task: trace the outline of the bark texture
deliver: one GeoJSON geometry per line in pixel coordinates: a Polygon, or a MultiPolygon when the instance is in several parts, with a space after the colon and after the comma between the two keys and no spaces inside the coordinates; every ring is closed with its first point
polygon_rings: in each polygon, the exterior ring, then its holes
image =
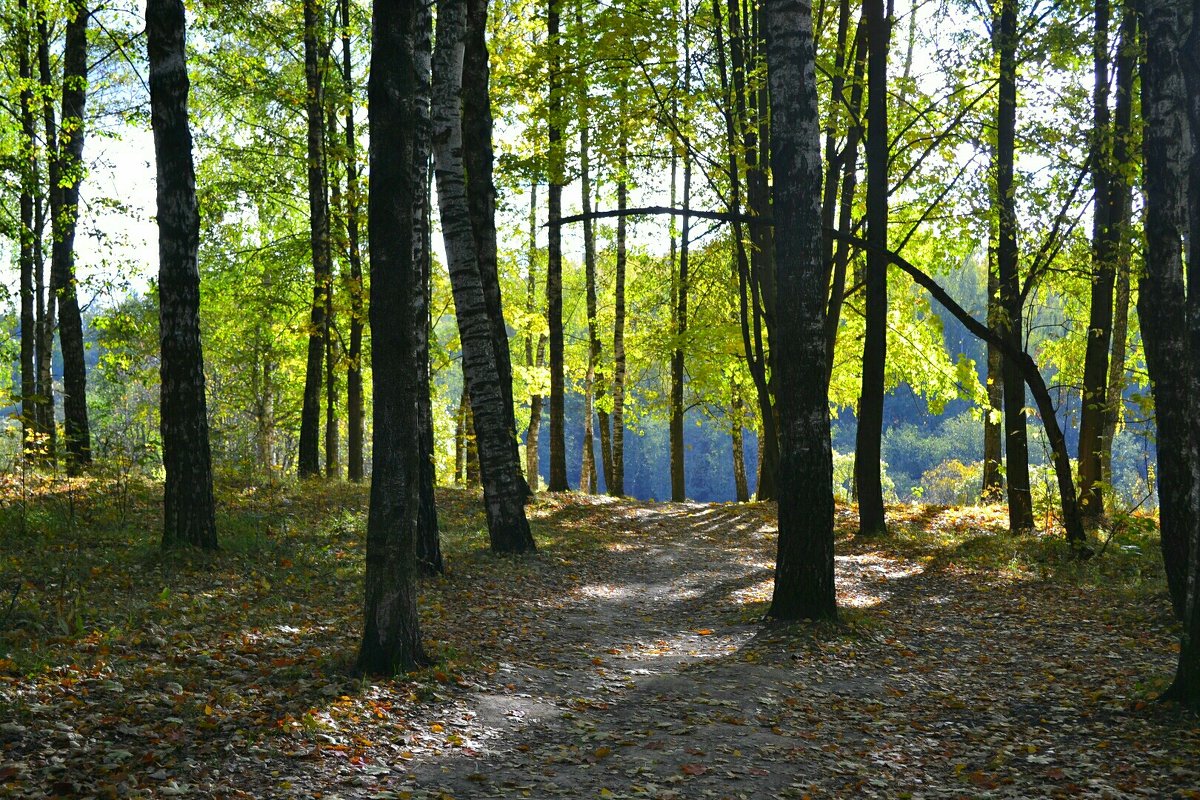
{"type": "Polygon", "coordinates": [[[320,432],[322,376],[328,326],[327,299],[332,289],[330,257],[326,162],[324,144],[324,93],[320,65],[321,59],[319,35],[320,0],[304,0],[304,45],[307,129],[307,173],[311,252],[314,279],[299,441],[298,470],[301,477],[311,477],[320,474],[320,432]]]}
{"type": "Polygon", "coordinates": [[[868,31],[868,124],[866,149],[867,183],[867,237],[872,246],[866,257],[865,339],[863,344],[862,385],[858,414],[855,466],[859,517],[859,535],[870,536],[887,533],[882,490],[881,457],[886,349],[887,305],[887,277],[888,165],[887,62],[890,22],[885,13],[883,0],[865,0],[863,8],[868,31]]]}
{"type": "Polygon", "coordinates": [[[217,547],[203,359],[200,332],[200,285],[197,258],[199,243],[199,220],[188,113],[188,81],[185,47],[185,12],[182,0],[148,0],[146,14],[151,112],[157,175],[157,218],[159,229],[160,379],[160,417],[165,474],[163,548],[188,545],[212,550],[217,547]]]}
{"type": "Polygon", "coordinates": [[[515,440],[510,436],[501,379],[495,357],[494,337],[479,269],[466,188],[459,95],[462,89],[466,10],[466,0],[443,0],[438,9],[436,45],[433,60],[433,152],[441,221],[463,353],[462,366],[476,432],[491,546],[494,552],[525,552],[535,549],[523,506],[527,491],[521,472],[515,440]]]}
{"type": "Polygon", "coordinates": [[[417,319],[414,294],[418,292],[419,272],[412,262],[414,185],[412,168],[415,146],[416,89],[414,56],[415,20],[419,3],[414,0],[375,0],[372,17],[372,45],[368,113],[373,135],[369,149],[372,180],[368,202],[368,223],[373,234],[370,241],[371,299],[369,310],[373,347],[373,420],[372,479],[367,531],[363,632],[356,667],[363,673],[392,674],[424,664],[417,608],[415,544],[418,524],[420,467],[417,398],[419,376],[414,360],[417,319]]]}
{"type": "MultiPolygon", "coordinates": [[[[1017,87],[1017,0],[1001,0],[998,31],[994,39],[999,57],[999,86],[997,116],[997,144],[995,154],[996,188],[995,197],[998,213],[998,237],[997,252],[1000,302],[1002,310],[1002,332],[1010,348],[1022,352],[1022,325],[1023,307],[1018,267],[1017,226],[1014,172],[1017,87]]],[[[1018,365],[1007,357],[1004,361],[1004,405],[1006,472],[1008,491],[1010,530],[1016,534],[1033,530],[1032,498],[1030,493],[1024,383],[1018,365]]]]}
{"type": "Polygon", "coordinates": [[[549,334],[550,389],[549,407],[550,461],[548,491],[569,491],[566,468],[565,443],[565,351],[562,312],[562,253],[561,228],[557,223],[561,215],[564,164],[565,158],[561,127],[562,99],[560,12],[557,0],[548,0],[547,25],[549,44],[548,128],[549,150],[549,183],[548,190],[549,220],[547,274],[547,307],[549,334]]]}
{"type": "Polygon", "coordinates": [[[365,431],[364,400],[362,372],[362,342],[365,319],[364,292],[359,223],[361,203],[361,191],[358,173],[358,151],[354,110],[355,86],[353,77],[349,14],[350,10],[349,0],[340,0],[342,60],[342,77],[347,100],[344,138],[346,166],[346,234],[347,258],[350,270],[347,292],[350,301],[346,396],[347,430],[347,461],[348,479],[359,483],[364,477],[364,445],[365,431]]]}
{"type": "Polygon", "coordinates": [[[801,0],[765,0],[762,12],[766,34],[768,78],[771,94],[771,166],[774,177],[775,246],[780,307],[775,325],[780,433],[779,537],[774,590],[769,615],[781,619],[831,619],[837,617],[834,579],[832,467],[826,382],[827,373],[824,322],[827,287],[824,280],[820,208],[822,176],[815,59],[810,7],[801,0]]]}
{"type": "Polygon", "coordinates": [[[68,472],[78,472],[91,463],[91,445],[86,393],[86,374],[82,319],[77,290],[74,244],[77,223],[80,188],[85,170],[83,159],[88,74],[87,55],[87,32],[90,14],[84,0],[73,0],[69,5],[63,56],[63,79],[60,150],[57,156],[57,191],[51,191],[52,230],[53,234],[50,286],[57,302],[60,347],[63,362],[64,412],[64,429],[68,472]]]}

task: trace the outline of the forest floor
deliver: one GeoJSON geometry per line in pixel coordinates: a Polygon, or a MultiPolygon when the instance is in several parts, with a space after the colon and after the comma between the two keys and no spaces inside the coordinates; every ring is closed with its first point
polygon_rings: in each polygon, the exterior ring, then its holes
{"type": "Polygon", "coordinates": [[[1151,523],[1128,517],[1102,552],[1086,563],[1072,561],[1057,536],[1009,537],[1001,509],[890,508],[891,535],[871,542],[853,538],[853,514],[840,508],[837,565],[841,621],[837,624],[765,624],[774,550],[774,509],[770,504],[657,504],[570,495],[541,498],[529,509],[540,552],[516,559],[488,554],[478,495],[450,489],[439,496],[448,574],[422,586],[422,631],[437,665],[387,682],[349,676],[359,630],[365,490],[350,486],[226,486],[220,490],[222,553],[163,556],[157,549],[157,486],[130,479],[55,481],[9,476],[0,495],[0,797],[630,798],[943,797],[1200,797],[1200,718],[1153,701],[1172,673],[1177,645],[1151,523]]]}

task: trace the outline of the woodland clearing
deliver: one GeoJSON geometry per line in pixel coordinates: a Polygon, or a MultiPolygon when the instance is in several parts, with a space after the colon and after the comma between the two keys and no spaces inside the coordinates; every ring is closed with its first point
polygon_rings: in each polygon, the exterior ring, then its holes
{"type": "Polygon", "coordinates": [[[540,552],[517,558],[489,554],[477,494],[460,489],[438,493],[448,575],[422,583],[422,627],[433,666],[391,681],[367,681],[348,674],[359,632],[365,489],[351,485],[225,485],[219,489],[221,553],[163,554],[156,545],[158,485],[131,480],[18,481],[5,485],[0,517],[4,599],[0,621],[0,796],[459,798],[512,797],[714,798],[791,797],[1200,797],[1200,720],[1154,699],[1170,678],[1178,644],[1151,521],[1126,517],[1099,556],[1081,564],[1057,536],[1011,537],[1001,508],[890,507],[890,536],[856,540],[852,512],[838,508],[839,624],[764,623],[774,552],[774,508],[769,504],[648,503],[578,495],[540,495],[529,511],[540,552]]]}

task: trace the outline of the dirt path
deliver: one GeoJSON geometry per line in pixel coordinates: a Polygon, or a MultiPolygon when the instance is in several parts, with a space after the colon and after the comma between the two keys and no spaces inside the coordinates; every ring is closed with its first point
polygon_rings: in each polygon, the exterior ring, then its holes
{"type": "Polygon", "coordinates": [[[606,558],[590,565],[572,602],[544,615],[524,639],[526,657],[502,662],[492,685],[466,695],[439,716],[456,731],[458,747],[438,757],[414,759],[397,797],[653,797],[657,798],[880,797],[1190,796],[1200,785],[1195,719],[1165,722],[1152,710],[1134,709],[1138,677],[1170,667],[1161,635],[1132,644],[1145,658],[1131,658],[1128,636],[1105,621],[1105,610],[1088,606],[1089,598],[1058,587],[995,583],[973,587],[945,568],[925,573],[920,565],[853,549],[838,558],[839,597],[850,632],[766,625],[747,617],[743,602],[767,596],[774,532],[759,514],[732,507],[664,505],[611,508],[607,523],[621,528],[623,537],[606,558]]]}

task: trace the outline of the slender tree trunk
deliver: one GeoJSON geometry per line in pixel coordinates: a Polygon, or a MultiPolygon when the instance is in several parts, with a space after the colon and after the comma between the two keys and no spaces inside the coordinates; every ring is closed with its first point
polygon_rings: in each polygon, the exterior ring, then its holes
{"type": "Polygon", "coordinates": [[[19,200],[20,230],[19,270],[20,274],[20,366],[22,451],[27,457],[36,452],[38,445],[36,438],[41,432],[35,358],[37,333],[34,285],[34,196],[37,191],[36,176],[36,131],[33,104],[30,23],[28,0],[20,0],[18,7],[19,16],[17,21],[18,75],[21,82],[20,99],[21,136],[19,150],[23,166],[20,173],[20,196],[19,200]]]}
{"type": "Polygon", "coordinates": [[[307,171],[310,236],[314,281],[302,409],[298,461],[298,470],[301,477],[312,477],[320,474],[319,431],[320,427],[322,374],[326,343],[330,331],[327,313],[327,299],[332,289],[331,282],[326,166],[323,129],[324,101],[319,33],[322,0],[304,0],[304,41],[307,129],[307,171]]]}
{"type": "Polygon", "coordinates": [[[64,427],[69,472],[78,472],[91,463],[90,435],[86,397],[86,374],[82,321],[75,270],[74,242],[77,224],[80,186],[85,168],[83,161],[87,83],[87,31],[90,14],[83,0],[72,0],[68,12],[63,59],[62,134],[61,150],[58,156],[59,202],[57,210],[52,208],[53,243],[50,287],[56,298],[59,318],[59,337],[63,363],[64,407],[64,427]]]}
{"type": "Polygon", "coordinates": [[[466,477],[467,431],[467,411],[468,407],[466,387],[464,382],[456,415],[455,440],[455,473],[454,482],[458,485],[465,485],[466,477]]]}
{"type": "Polygon", "coordinates": [[[443,0],[438,6],[436,45],[433,60],[433,148],[441,221],[463,353],[462,366],[478,440],[480,467],[491,545],[494,552],[526,552],[535,549],[523,506],[527,491],[504,405],[502,382],[495,356],[495,340],[479,269],[467,195],[459,97],[462,88],[467,9],[465,0],[443,0]]]}
{"type": "MultiPolygon", "coordinates": [[[[580,491],[595,494],[599,488],[596,471],[594,431],[595,397],[597,385],[597,369],[601,351],[597,322],[596,260],[594,226],[591,219],[585,217],[583,224],[587,322],[589,342],[587,369],[584,384],[584,429],[581,464],[580,491]]],[[[582,73],[579,77],[578,111],[580,131],[580,173],[583,214],[590,214],[592,210],[591,194],[592,190],[589,129],[590,121],[587,78],[582,73]]],[[[584,31],[581,5],[576,5],[576,24],[580,31],[584,31]]]]}
{"type": "MultiPolygon", "coordinates": [[[[533,320],[539,316],[537,302],[537,230],[537,181],[530,184],[529,235],[526,282],[526,317],[533,320]]],[[[541,483],[539,471],[539,437],[543,405],[543,400],[540,390],[535,390],[530,396],[530,413],[526,439],[526,480],[532,491],[537,491],[541,483]]],[[[532,331],[527,334],[525,345],[527,369],[532,373],[534,367],[543,368],[545,334],[534,335],[532,331]]]]}
{"type": "MultiPolygon", "coordinates": [[[[53,105],[43,100],[43,125],[48,177],[47,187],[48,203],[37,200],[35,207],[34,263],[36,290],[39,305],[38,320],[39,329],[37,347],[39,399],[43,400],[42,421],[48,437],[46,455],[53,460],[57,451],[57,430],[53,386],[53,371],[54,333],[57,327],[57,300],[52,285],[47,285],[43,244],[46,225],[45,214],[48,205],[50,213],[50,227],[53,238],[56,219],[61,206],[60,165],[58,154],[57,127],[53,105]]],[[[37,10],[38,45],[37,50],[40,88],[45,98],[53,96],[53,78],[49,57],[49,33],[45,9],[37,10]]]]}
{"type": "MultiPolygon", "coordinates": [[[[857,185],[859,146],[862,140],[864,131],[861,114],[867,58],[867,24],[860,20],[855,37],[855,65],[849,105],[849,115],[857,121],[849,129],[842,157],[842,175],[838,205],[838,231],[848,236],[853,225],[854,202],[857,185]]],[[[834,250],[831,285],[828,309],[826,317],[826,344],[829,375],[831,380],[838,331],[844,302],[846,278],[851,258],[851,247],[846,241],[838,239],[834,250]]]]}
{"type": "Polygon", "coordinates": [[[354,483],[364,479],[364,401],[362,371],[362,342],[365,317],[363,280],[359,223],[361,192],[358,176],[358,153],[354,109],[355,87],[353,79],[349,0],[340,0],[342,60],[342,77],[347,101],[345,110],[346,122],[344,131],[346,183],[346,218],[347,258],[350,270],[347,291],[350,302],[346,392],[348,478],[354,483]]]}
{"type": "Polygon", "coordinates": [[[414,126],[415,136],[412,166],[415,192],[411,218],[413,229],[413,262],[419,283],[413,296],[416,316],[414,362],[419,378],[417,389],[417,412],[419,432],[419,483],[418,524],[416,550],[420,572],[426,576],[444,574],[435,492],[436,476],[434,426],[430,379],[430,347],[432,276],[432,177],[430,168],[432,124],[431,116],[433,9],[430,3],[420,3],[415,10],[413,34],[413,59],[415,71],[415,107],[414,126]]]}
{"type": "MultiPolygon", "coordinates": [[[[690,240],[690,214],[692,167],[690,144],[686,139],[682,143],[683,191],[682,202],[683,211],[680,235],[675,316],[675,346],[671,360],[670,419],[671,485],[673,502],[681,502],[686,499],[684,431],[684,400],[685,358],[684,343],[687,333],[688,313],[690,240]]],[[[684,72],[683,89],[685,97],[691,92],[690,22],[690,6],[685,0],[683,11],[684,72]]],[[[682,125],[686,131],[687,120],[681,120],[682,125]]]]}
{"type": "Polygon", "coordinates": [[[420,478],[420,451],[417,396],[421,377],[414,361],[416,329],[425,325],[412,298],[419,292],[420,270],[413,262],[412,213],[417,191],[412,170],[416,141],[415,40],[420,37],[415,20],[419,3],[408,0],[375,0],[372,15],[372,45],[368,110],[372,135],[369,150],[371,182],[368,205],[371,288],[369,311],[373,344],[373,432],[371,493],[367,527],[364,626],[356,667],[360,672],[390,674],[425,663],[417,611],[416,548],[420,478]]]}
{"type": "Polygon", "coordinates": [[[772,99],[770,160],[775,182],[773,201],[780,304],[775,322],[780,430],[779,538],[774,589],[769,615],[781,619],[833,619],[837,615],[834,579],[832,467],[826,382],[825,311],[827,288],[822,260],[820,123],[817,104],[815,56],[810,7],[799,0],[764,0],[762,15],[766,31],[768,78],[772,99]]]}
{"type": "MultiPolygon", "coordinates": [[[[498,369],[508,435],[507,439],[513,458],[519,462],[519,446],[516,429],[511,356],[507,328],[503,315],[497,256],[497,237],[495,221],[496,191],[493,180],[493,123],[489,92],[490,81],[489,58],[486,39],[488,0],[467,0],[467,26],[464,52],[462,105],[463,155],[467,178],[467,197],[480,275],[493,337],[494,359],[498,369]]],[[[523,475],[518,475],[524,496],[528,496],[530,491],[523,475]]]]}
{"type": "Polygon", "coordinates": [[[749,491],[746,470],[743,434],[744,404],[739,386],[731,381],[731,414],[732,418],[731,439],[735,488],[735,496],[738,502],[749,502],[749,491]]]}
{"type": "MultiPolygon", "coordinates": [[[[607,486],[610,496],[619,497],[625,494],[624,483],[625,466],[624,455],[624,405],[626,370],[625,332],[626,312],[627,225],[626,216],[618,216],[616,236],[616,248],[614,270],[613,388],[612,435],[612,480],[607,486]]],[[[624,122],[626,115],[626,92],[623,84],[620,91],[622,127],[619,134],[618,153],[619,176],[617,190],[617,211],[625,211],[628,207],[629,144],[624,122]]]]}
{"type": "MultiPolygon", "coordinates": [[[[1015,149],[1017,44],[1016,0],[1001,0],[998,31],[995,41],[999,57],[999,94],[997,126],[996,173],[996,201],[998,205],[998,263],[1000,302],[1003,309],[1003,333],[1013,350],[1022,350],[1022,303],[1018,265],[1016,202],[1013,174],[1015,149]]],[[[1009,359],[1004,360],[1004,380],[1006,457],[1010,529],[1016,534],[1033,530],[1032,501],[1030,492],[1025,407],[1025,390],[1018,366],[1009,359]]]]}
{"type": "Polygon", "coordinates": [[[867,251],[865,312],[866,324],[862,368],[862,384],[857,425],[855,466],[858,491],[859,535],[870,536],[887,533],[882,492],[881,457],[886,349],[887,302],[888,141],[887,87],[887,66],[891,21],[886,15],[883,0],[864,0],[864,13],[868,30],[868,124],[866,148],[867,176],[867,234],[873,248],[867,251]]]}
{"type": "Polygon", "coordinates": [[[1079,479],[1080,501],[1085,522],[1090,528],[1098,525],[1104,514],[1104,495],[1101,484],[1101,458],[1103,447],[1103,423],[1107,401],[1108,362],[1112,331],[1115,276],[1121,233],[1114,219],[1115,204],[1119,202],[1120,191],[1114,187],[1120,167],[1114,160],[1114,136],[1109,108],[1109,42],[1110,0],[1096,0],[1094,12],[1093,60],[1094,82],[1093,96],[1092,175],[1094,192],[1093,213],[1091,297],[1084,364],[1079,436],[1079,479]]]}
{"type": "MultiPolygon", "coordinates": [[[[987,345],[987,382],[986,389],[988,404],[984,417],[984,463],[981,493],[981,500],[985,503],[994,503],[1002,501],[1004,488],[1003,469],[1003,425],[1004,379],[1002,350],[990,341],[987,345]]],[[[996,250],[989,241],[987,260],[987,323],[989,328],[996,331],[1001,330],[1002,310],[999,303],[999,281],[995,263],[996,250]]]]}
{"type": "Polygon", "coordinates": [[[560,219],[565,155],[561,129],[562,97],[560,14],[557,0],[548,0],[547,24],[549,52],[548,123],[549,155],[549,195],[547,292],[550,362],[550,467],[548,489],[553,492],[568,491],[565,450],[565,419],[564,338],[562,314],[562,256],[560,219]]]}
{"type": "Polygon", "coordinates": [[[160,416],[165,474],[163,548],[189,545],[214,550],[217,546],[203,358],[200,331],[200,291],[197,257],[199,242],[199,220],[188,113],[189,83],[186,66],[185,12],[182,0],[148,0],[146,12],[152,126],[157,170],[157,217],[159,228],[159,279],[161,366],[160,416]]]}
{"type": "Polygon", "coordinates": [[[325,430],[324,442],[325,448],[325,477],[332,480],[338,478],[340,473],[339,454],[340,449],[339,424],[337,408],[338,392],[337,374],[339,361],[338,354],[333,296],[334,289],[331,269],[331,277],[325,299],[326,336],[325,341],[325,430]]]}
{"type": "Polygon", "coordinates": [[[481,482],[478,442],[472,409],[469,400],[463,407],[464,432],[463,436],[465,453],[464,460],[464,484],[471,487],[479,486],[481,482]]]}
{"type": "MultiPolygon", "coordinates": [[[[776,498],[776,476],[779,461],[774,404],[768,376],[768,356],[761,330],[762,316],[759,301],[764,272],[773,272],[774,255],[770,225],[752,223],[748,226],[751,244],[749,262],[745,267],[745,275],[739,274],[743,339],[749,366],[755,385],[764,435],[760,439],[760,464],[756,495],[759,500],[771,500],[776,498]]],[[[751,116],[751,107],[756,117],[761,111],[758,98],[763,92],[750,86],[749,76],[755,66],[755,48],[759,41],[756,12],[742,11],[737,0],[728,0],[732,78],[735,118],[741,131],[742,149],[746,164],[746,205],[749,216],[768,216],[770,198],[765,174],[760,161],[760,121],[751,116]],[[749,41],[743,32],[743,21],[751,14],[749,41]]]]}

